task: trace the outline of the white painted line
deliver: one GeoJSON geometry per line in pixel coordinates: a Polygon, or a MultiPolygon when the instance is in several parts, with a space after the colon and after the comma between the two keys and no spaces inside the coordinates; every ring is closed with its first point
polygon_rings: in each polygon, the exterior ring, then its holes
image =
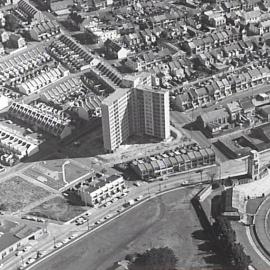
{"type": "Polygon", "coordinates": [[[262,253],[257,247],[253,240],[253,239],[250,232],[250,227],[248,227],[250,226],[246,227],[246,231],[247,237],[251,245],[254,250],[265,263],[270,266],[270,262],[262,253]]]}

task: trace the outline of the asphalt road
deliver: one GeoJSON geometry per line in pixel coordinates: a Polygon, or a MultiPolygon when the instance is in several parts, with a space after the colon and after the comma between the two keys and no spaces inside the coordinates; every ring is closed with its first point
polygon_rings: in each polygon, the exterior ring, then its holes
{"type": "Polygon", "coordinates": [[[142,252],[148,248],[160,246],[169,246],[174,249],[175,253],[179,259],[178,265],[180,269],[206,268],[210,269],[216,266],[214,255],[205,250],[206,242],[195,212],[190,203],[190,198],[194,196],[198,189],[190,188],[182,190],[174,191],[157,198],[155,198],[137,207],[109,224],[108,224],[71,246],[61,251],[40,264],[34,269],[43,270],[73,270],[77,269],[84,270],[106,270],[110,268],[113,263],[124,258],[126,254],[137,252],[142,252]]]}
{"type": "MultiPolygon", "coordinates": [[[[269,215],[270,203],[270,199],[268,198],[263,202],[259,208],[255,218],[255,228],[257,236],[259,241],[257,241],[261,247],[262,248],[269,254],[270,250],[270,244],[269,225],[269,215]]],[[[266,253],[268,260],[269,258],[269,257],[266,253]]],[[[255,241],[258,239],[254,239],[255,241]]]]}

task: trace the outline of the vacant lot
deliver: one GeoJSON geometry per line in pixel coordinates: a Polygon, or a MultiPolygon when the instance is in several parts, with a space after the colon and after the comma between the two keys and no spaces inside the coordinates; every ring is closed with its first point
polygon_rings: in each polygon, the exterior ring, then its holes
{"type": "Polygon", "coordinates": [[[83,207],[78,205],[73,205],[65,199],[61,197],[57,197],[55,198],[43,203],[37,207],[33,208],[28,214],[29,214],[50,219],[58,221],[65,222],[73,218],[87,210],[88,208],[83,207]]]}
{"type": "Polygon", "coordinates": [[[175,191],[147,202],[132,210],[128,213],[85,238],[74,245],[69,247],[37,266],[35,269],[42,270],[72,270],[76,269],[85,270],[109,270],[115,261],[123,259],[127,254],[135,252],[142,252],[151,247],[168,246],[172,248],[179,260],[177,270],[214,269],[219,269],[216,256],[210,252],[209,243],[205,237],[198,220],[196,214],[189,201],[190,199],[198,190],[185,189],[187,190],[175,191]]]}
{"type": "Polygon", "coordinates": [[[41,199],[50,195],[50,193],[44,189],[33,184],[25,180],[20,177],[13,177],[0,184],[0,204],[7,210],[5,211],[13,212],[17,211],[30,204],[31,203],[41,199]]]}

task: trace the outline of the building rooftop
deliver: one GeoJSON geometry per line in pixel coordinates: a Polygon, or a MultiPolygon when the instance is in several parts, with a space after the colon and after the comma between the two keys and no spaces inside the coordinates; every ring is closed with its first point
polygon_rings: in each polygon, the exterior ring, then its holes
{"type": "Polygon", "coordinates": [[[29,236],[40,229],[42,229],[40,227],[27,225],[25,224],[19,224],[11,221],[5,220],[0,220],[0,251],[2,251],[17,242],[21,239],[23,239],[29,236]]]}
{"type": "Polygon", "coordinates": [[[130,89],[128,88],[117,88],[115,91],[103,100],[102,104],[109,106],[111,106],[113,103],[114,102],[118,100],[130,91],[130,89]]]}

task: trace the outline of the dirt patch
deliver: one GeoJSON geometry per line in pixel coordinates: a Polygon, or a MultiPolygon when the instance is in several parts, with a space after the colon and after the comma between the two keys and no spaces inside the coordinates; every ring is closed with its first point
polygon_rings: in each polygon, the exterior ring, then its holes
{"type": "Polygon", "coordinates": [[[61,197],[56,197],[32,209],[28,214],[46,218],[53,220],[64,222],[65,222],[79,215],[88,209],[86,208],[88,207],[83,207],[78,205],[74,205],[70,204],[67,200],[61,197]]]}
{"type": "Polygon", "coordinates": [[[14,212],[19,210],[30,204],[46,197],[52,194],[48,191],[25,180],[20,177],[13,177],[0,184],[0,203],[6,211],[10,212],[14,212]]]}

